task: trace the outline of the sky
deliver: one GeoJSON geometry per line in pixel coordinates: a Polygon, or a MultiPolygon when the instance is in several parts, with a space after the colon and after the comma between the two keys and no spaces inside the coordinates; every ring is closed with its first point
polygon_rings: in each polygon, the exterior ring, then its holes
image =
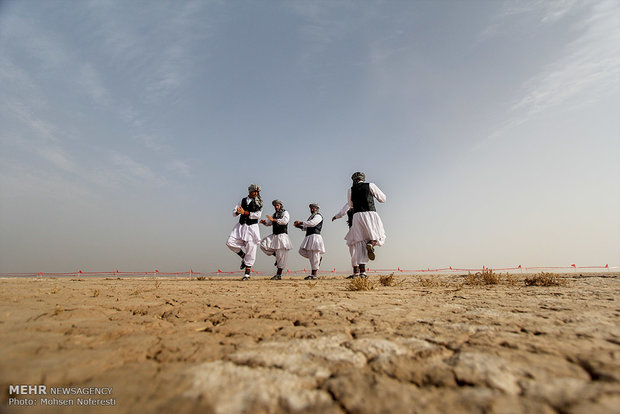
{"type": "MultiPolygon", "coordinates": [[[[360,170],[386,194],[387,201],[377,206],[388,237],[370,268],[482,267],[620,265],[620,2],[613,0],[512,1],[290,0],[234,1],[0,0],[0,272],[159,271],[165,272],[238,270],[239,260],[224,244],[236,221],[231,212],[253,182],[261,185],[266,214],[272,213],[271,199],[282,199],[293,220],[307,220],[310,202],[318,202],[326,221],[322,231],[327,250],[321,269],[348,270],[350,263],[344,239],[347,229],[345,220],[328,220],[345,204],[352,173],[360,170]]],[[[304,234],[291,226],[289,230],[294,249],[289,256],[289,269],[309,268],[308,261],[296,253],[304,234]]],[[[271,273],[274,259],[258,252],[255,270],[271,273]]],[[[261,225],[262,237],[271,230],[261,225]]]]}

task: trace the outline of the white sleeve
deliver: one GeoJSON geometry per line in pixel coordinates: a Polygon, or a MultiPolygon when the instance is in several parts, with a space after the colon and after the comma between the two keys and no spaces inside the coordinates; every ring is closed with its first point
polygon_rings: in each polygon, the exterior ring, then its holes
{"type": "Polygon", "coordinates": [[[317,214],[313,219],[306,221],[302,222],[304,229],[308,227],[314,227],[320,223],[323,219],[321,215],[317,214]]]}
{"type": "Polygon", "coordinates": [[[239,215],[239,213],[237,211],[238,208],[242,206],[241,205],[239,202],[235,207],[233,211],[233,216],[235,217],[239,215]]]}
{"type": "Polygon", "coordinates": [[[285,211],[282,218],[276,220],[275,222],[280,225],[285,225],[289,223],[290,217],[288,211],[285,211]]]}
{"type": "Polygon", "coordinates": [[[350,207],[348,202],[346,203],[345,203],[341,210],[334,216],[337,220],[338,219],[342,217],[347,214],[348,210],[352,207],[350,207]]]}
{"type": "Polygon", "coordinates": [[[247,217],[250,219],[260,219],[260,218],[262,214],[262,210],[260,210],[256,212],[250,212],[249,216],[247,217]]]}
{"type": "Polygon", "coordinates": [[[371,192],[375,199],[381,203],[384,203],[386,200],[386,195],[373,183],[369,183],[369,188],[371,192]]]}

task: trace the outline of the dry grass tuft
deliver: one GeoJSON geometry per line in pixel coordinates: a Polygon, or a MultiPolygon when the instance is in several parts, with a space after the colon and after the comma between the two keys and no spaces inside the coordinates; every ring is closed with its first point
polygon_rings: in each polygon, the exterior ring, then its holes
{"type": "Polygon", "coordinates": [[[380,276],[379,281],[381,285],[386,286],[395,286],[394,273],[389,274],[391,275],[385,276],[380,276]]]}
{"type": "Polygon", "coordinates": [[[421,277],[420,276],[419,281],[420,286],[427,288],[434,287],[440,287],[445,286],[445,284],[435,279],[429,278],[425,278],[421,277]]]}
{"type": "Polygon", "coordinates": [[[206,277],[204,276],[199,276],[195,278],[198,281],[202,281],[206,280],[206,277]]]}
{"type": "Polygon", "coordinates": [[[369,278],[363,278],[357,277],[355,278],[350,280],[349,285],[348,283],[347,289],[351,291],[367,291],[372,290],[375,288],[375,284],[370,281],[369,278]]]}
{"type": "Polygon", "coordinates": [[[518,279],[516,276],[509,273],[506,273],[504,279],[505,283],[510,286],[516,286],[518,281],[518,279]]]}
{"type": "Polygon", "coordinates": [[[494,273],[492,269],[485,269],[481,272],[477,272],[474,274],[468,273],[465,283],[469,285],[494,285],[500,283],[500,278],[498,274],[494,273]]]}
{"type": "Polygon", "coordinates": [[[525,279],[525,286],[542,286],[546,287],[553,286],[566,286],[566,281],[559,278],[559,275],[554,274],[550,273],[541,272],[525,279]]]}
{"type": "Polygon", "coordinates": [[[94,289],[93,294],[92,296],[94,297],[98,297],[100,294],[100,290],[98,289],[94,289]]]}

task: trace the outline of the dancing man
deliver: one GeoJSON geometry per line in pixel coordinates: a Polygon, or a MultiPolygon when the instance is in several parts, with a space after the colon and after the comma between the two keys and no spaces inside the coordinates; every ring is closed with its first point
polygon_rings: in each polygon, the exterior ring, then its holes
{"type": "Polygon", "coordinates": [[[262,213],[263,204],[260,195],[260,187],[255,184],[251,184],[248,188],[248,196],[242,199],[236,206],[233,212],[233,216],[239,216],[239,221],[234,227],[227,241],[226,245],[234,252],[242,258],[240,269],[246,269],[242,281],[250,280],[251,268],[255,261],[258,243],[260,242],[260,233],[258,223],[262,213]]]}
{"type": "Polygon", "coordinates": [[[384,245],[386,236],[382,221],[375,209],[374,199],[381,203],[386,202],[386,195],[373,183],[365,183],[365,173],[357,172],[351,176],[353,182],[352,186],[348,191],[347,197],[348,201],[343,208],[332,220],[343,216],[352,207],[353,213],[351,227],[345,238],[350,249],[351,257],[354,273],[350,278],[356,277],[355,266],[359,268],[359,277],[367,277],[365,268],[368,260],[375,260],[375,247],[384,245]]]}
{"type": "Polygon", "coordinates": [[[306,235],[300,247],[299,252],[302,256],[309,259],[311,267],[311,275],[306,276],[304,280],[312,280],[317,278],[317,273],[321,262],[322,256],[325,252],[324,243],[321,235],[321,231],[323,223],[323,218],[319,211],[319,206],[316,202],[309,205],[311,214],[307,221],[295,221],[294,226],[303,230],[306,231],[306,235]]]}
{"type": "Polygon", "coordinates": [[[261,220],[260,223],[267,226],[272,226],[274,232],[260,241],[260,247],[263,252],[269,256],[275,255],[277,271],[276,275],[271,278],[271,280],[281,280],[282,272],[287,262],[288,252],[292,247],[288,234],[288,223],[290,219],[289,213],[284,209],[282,201],[275,199],[272,203],[275,209],[274,216],[266,215],[267,220],[261,220]]]}

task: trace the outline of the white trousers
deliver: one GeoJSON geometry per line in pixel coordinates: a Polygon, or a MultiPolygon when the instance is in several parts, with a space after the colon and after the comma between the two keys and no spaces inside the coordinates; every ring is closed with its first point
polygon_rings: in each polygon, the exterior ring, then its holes
{"type": "Polygon", "coordinates": [[[319,250],[308,250],[301,248],[299,250],[299,254],[306,258],[310,260],[311,269],[314,270],[318,270],[319,268],[320,263],[322,254],[319,250]]]}
{"type": "Polygon", "coordinates": [[[355,249],[354,245],[349,245],[349,251],[351,259],[351,264],[353,267],[358,266],[357,259],[356,261],[355,254],[355,249]]]}
{"type": "Polygon", "coordinates": [[[243,249],[245,250],[245,255],[243,261],[246,267],[251,267],[255,262],[258,244],[252,241],[245,241],[241,239],[235,238],[231,236],[228,239],[226,244],[233,252],[238,253],[243,249]]]}
{"type": "Polygon", "coordinates": [[[267,248],[261,243],[260,247],[263,252],[269,256],[274,255],[275,253],[276,262],[278,268],[284,269],[287,263],[288,254],[288,250],[284,249],[277,249],[267,248]]]}
{"type": "Polygon", "coordinates": [[[360,242],[357,242],[349,246],[351,257],[351,262],[352,266],[358,266],[361,264],[367,264],[369,260],[368,256],[368,252],[366,248],[366,244],[365,240],[360,242]]]}

